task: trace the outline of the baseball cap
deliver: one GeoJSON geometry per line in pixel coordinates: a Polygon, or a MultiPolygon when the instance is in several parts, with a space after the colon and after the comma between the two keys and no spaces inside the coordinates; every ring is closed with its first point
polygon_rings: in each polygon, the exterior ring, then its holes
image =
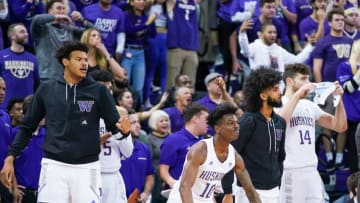
{"type": "Polygon", "coordinates": [[[223,77],[223,75],[219,73],[214,72],[209,74],[205,77],[204,82],[205,82],[205,86],[206,85],[213,80],[218,77],[223,77]]]}

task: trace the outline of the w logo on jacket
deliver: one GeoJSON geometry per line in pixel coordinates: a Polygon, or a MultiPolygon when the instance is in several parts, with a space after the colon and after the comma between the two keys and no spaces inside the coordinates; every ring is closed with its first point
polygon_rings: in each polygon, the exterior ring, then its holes
{"type": "Polygon", "coordinates": [[[92,107],[94,103],[94,101],[77,101],[77,102],[79,106],[80,111],[83,112],[91,112],[92,107]]]}

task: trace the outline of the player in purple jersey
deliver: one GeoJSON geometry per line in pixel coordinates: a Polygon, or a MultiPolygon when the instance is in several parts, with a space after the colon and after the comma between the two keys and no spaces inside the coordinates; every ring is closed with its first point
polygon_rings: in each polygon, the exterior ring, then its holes
{"type": "Polygon", "coordinates": [[[6,96],[4,101],[0,108],[5,109],[8,102],[13,98],[24,98],[29,95],[33,94],[35,90],[39,83],[39,79],[38,64],[37,60],[35,56],[25,50],[25,45],[28,43],[29,35],[24,25],[20,23],[21,24],[13,24],[9,26],[8,31],[8,36],[11,41],[11,46],[8,48],[0,51],[0,75],[5,81],[8,87],[6,96]]]}
{"type": "Polygon", "coordinates": [[[98,2],[86,7],[81,11],[84,18],[94,24],[101,32],[102,36],[102,40],[110,54],[113,56],[118,55],[117,58],[119,58],[119,55],[123,53],[125,39],[124,26],[125,20],[124,15],[122,10],[115,5],[111,4],[112,0],[101,0],[98,2]]]}
{"type": "Polygon", "coordinates": [[[198,66],[198,60],[197,51],[199,47],[199,41],[198,24],[196,8],[196,3],[202,0],[167,0],[167,12],[168,16],[167,25],[168,29],[167,42],[167,63],[168,71],[166,87],[168,89],[173,85],[174,79],[177,75],[182,74],[186,74],[190,77],[192,81],[196,81],[196,74],[198,66]]]}

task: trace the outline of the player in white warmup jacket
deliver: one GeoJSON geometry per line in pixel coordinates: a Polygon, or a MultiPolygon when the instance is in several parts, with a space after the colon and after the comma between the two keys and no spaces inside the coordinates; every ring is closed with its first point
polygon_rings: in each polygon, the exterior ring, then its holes
{"type": "Polygon", "coordinates": [[[221,181],[224,175],[233,169],[235,169],[237,176],[243,185],[251,202],[261,202],[252,184],[248,173],[245,168],[243,161],[239,154],[235,151],[230,142],[236,139],[239,134],[239,125],[237,124],[236,109],[235,107],[229,104],[221,104],[214,109],[210,114],[208,119],[210,125],[215,129],[215,134],[213,138],[202,140],[192,146],[188,152],[182,173],[178,182],[176,182],[173,189],[170,194],[168,201],[170,203],[179,202],[214,203],[214,191],[221,189],[221,181]]]}
{"type": "MultiPolygon", "coordinates": [[[[127,201],[125,185],[122,177],[120,171],[119,171],[121,167],[120,152],[126,157],[130,157],[133,151],[133,144],[130,135],[121,140],[117,140],[110,136],[107,140],[102,141],[101,148],[100,156],[99,156],[101,167],[102,189],[103,194],[102,197],[102,203],[126,203],[127,201]]],[[[104,123],[102,119],[100,119],[100,136],[109,136],[106,131],[104,123]]]]}
{"type": "MultiPolygon", "coordinates": [[[[310,69],[305,65],[301,64],[292,64],[285,67],[284,80],[286,84],[286,92],[282,99],[284,108],[278,109],[278,113],[285,119],[287,123],[285,145],[286,157],[284,163],[284,169],[281,182],[282,180],[280,191],[280,203],[290,202],[295,203],[320,203],[324,202],[322,190],[322,181],[317,170],[317,164],[318,160],[315,150],[315,124],[339,132],[345,131],[347,127],[346,115],[342,99],[336,108],[335,116],[329,114],[323,111],[313,102],[304,98],[310,90],[314,89],[315,85],[309,82],[310,69]]],[[[343,95],[343,90],[337,81],[335,87],[334,95],[343,95]]]]}

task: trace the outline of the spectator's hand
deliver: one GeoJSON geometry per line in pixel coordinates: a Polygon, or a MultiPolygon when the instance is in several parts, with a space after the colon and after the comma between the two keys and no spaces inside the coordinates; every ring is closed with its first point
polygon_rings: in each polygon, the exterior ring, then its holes
{"type": "Polygon", "coordinates": [[[148,201],[149,195],[149,194],[145,192],[142,192],[140,195],[139,199],[137,201],[140,203],[146,203],[147,199],[148,201]]]}
{"type": "Polygon", "coordinates": [[[71,18],[66,15],[61,14],[57,14],[53,16],[55,16],[55,21],[56,23],[60,23],[71,24],[72,22],[71,18]]]}
{"type": "Polygon", "coordinates": [[[116,126],[121,132],[124,136],[125,136],[129,135],[131,127],[130,120],[129,122],[128,116],[122,116],[116,124],[116,126]]]}
{"type": "Polygon", "coordinates": [[[115,53],[115,57],[116,61],[120,62],[122,55],[121,53],[115,53]]]}
{"type": "Polygon", "coordinates": [[[238,75],[239,73],[239,72],[243,71],[243,69],[239,62],[236,60],[235,61],[232,66],[232,74],[234,75],[238,75]]]}
{"type": "Polygon", "coordinates": [[[326,11],[323,9],[319,9],[316,11],[316,15],[318,16],[319,21],[324,20],[325,19],[326,11]]]}
{"type": "Polygon", "coordinates": [[[294,43],[294,50],[296,54],[301,52],[302,50],[302,48],[299,42],[295,42],[297,43],[294,43]]]}
{"type": "Polygon", "coordinates": [[[344,91],[342,87],[338,81],[335,81],[334,83],[335,87],[334,94],[333,92],[334,96],[340,95],[341,97],[344,93],[344,91]]]}
{"type": "Polygon", "coordinates": [[[239,29],[241,33],[246,32],[246,30],[251,29],[253,29],[252,25],[253,27],[253,23],[254,24],[252,19],[250,19],[243,21],[243,22],[240,27],[240,29],[239,29]]]}
{"type": "Polygon", "coordinates": [[[33,2],[33,0],[27,0],[27,3],[32,4],[33,2]]]}
{"type": "Polygon", "coordinates": [[[306,97],[308,92],[315,89],[316,87],[317,86],[313,83],[309,83],[307,84],[306,84],[301,87],[297,90],[295,94],[298,96],[300,97],[298,98],[302,98],[306,97]]]}
{"type": "Polygon", "coordinates": [[[95,46],[102,54],[103,55],[104,55],[107,60],[110,56],[111,58],[111,56],[107,49],[103,43],[99,41],[99,42],[96,43],[95,46]]]}
{"type": "Polygon", "coordinates": [[[167,100],[169,95],[169,94],[166,90],[162,95],[159,103],[160,103],[161,106],[163,106],[167,100]]]}
{"type": "Polygon", "coordinates": [[[13,156],[8,156],[4,161],[4,165],[0,173],[0,179],[2,183],[5,187],[9,189],[12,188],[12,183],[14,176],[14,168],[13,164],[14,158],[13,156]]]}
{"type": "Polygon", "coordinates": [[[316,41],[315,33],[310,34],[312,35],[306,35],[306,36],[308,43],[312,45],[313,46],[315,46],[317,39],[316,41]]]}
{"type": "Polygon", "coordinates": [[[153,14],[149,16],[147,20],[146,25],[149,25],[153,23],[157,17],[157,15],[158,14],[154,13],[153,14]]]}
{"type": "Polygon", "coordinates": [[[17,187],[14,187],[12,192],[13,198],[13,203],[22,203],[22,201],[24,193],[25,192],[21,191],[25,189],[25,187],[21,185],[17,185],[17,187]]]}
{"type": "Polygon", "coordinates": [[[100,136],[100,143],[101,145],[105,143],[107,140],[108,139],[110,138],[112,134],[109,132],[107,132],[103,134],[100,136]]]}
{"type": "Polygon", "coordinates": [[[222,91],[222,92],[226,91],[226,85],[224,79],[222,77],[218,77],[216,78],[215,79],[215,80],[217,84],[220,88],[222,91]]]}
{"type": "Polygon", "coordinates": [[[77,21],[82,22],[84,21],[84,19],[82,15],[79,11],[74,11],[71,13],[71,17],[73,21],[77,21]]]}

